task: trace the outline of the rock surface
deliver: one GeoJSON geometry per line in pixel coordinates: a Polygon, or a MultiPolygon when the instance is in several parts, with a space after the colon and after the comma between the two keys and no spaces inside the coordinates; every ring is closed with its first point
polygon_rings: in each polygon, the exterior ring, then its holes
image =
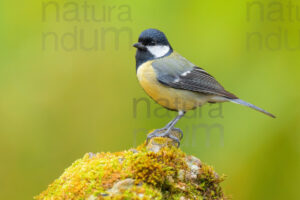
{"type": "MultiPolygon", "coordinates": [[[[180,200],[195,199],[226,199],[221,188],[220,183],[224,180],[223,176],[219,176],[214,172],[213,168],[203,163],[197,158],[193,156],[188,156],[177,148],[177,143],[167,138],[154,138],[150,140],[148,145],[145,143],[136,148],[121,152],[113,153],[99,153],[95,154],[91,153],[86,154],[83,158],[76,161],[56,180],[43,192],[34,198],[38,200],[54,200],[58,199],[77,200],[81,199],[92,200],[110,199],[123,200],[145,200],[176,199],[180,200]]],[[[174,132],[175,137],[180,136],[174,132]]]]}

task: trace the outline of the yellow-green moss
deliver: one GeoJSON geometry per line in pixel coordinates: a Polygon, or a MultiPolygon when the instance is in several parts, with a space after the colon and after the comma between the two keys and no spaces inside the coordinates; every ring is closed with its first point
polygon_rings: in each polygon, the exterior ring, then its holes
{"type": "MultiPolygon", "coordinates": [[[[160,199],[225,199],[225,198],[219,183],[223,181],[223,177],[219,177],[210,166],[203,163],[198,159],[192,156],[187,156],[179,149],[171,145],[164,145],[155,152],[151,151],[145,143],[132,150],[114,153],[108,153],[86,154],[83,158],[76,161],[62,174],[62,176],[49,185],[48,189],[43,192],[34,199],[40,200],[59,200],[61,199],[74,200],[88,199],[86,200],[107,199],[122,200],[141,199],[145,200],[160,199]]],[[[168,139],[160,138],[157,143],[160,145],[166,142],[170,144],[168,139]]]]}

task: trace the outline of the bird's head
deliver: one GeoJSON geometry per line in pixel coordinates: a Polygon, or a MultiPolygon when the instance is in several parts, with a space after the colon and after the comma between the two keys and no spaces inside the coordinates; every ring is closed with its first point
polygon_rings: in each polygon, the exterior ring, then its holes
{"type": "Polygon", "coordinates": [[[170,54],[173,50],[166,37],[164,33],[156,29],[147,29],[142,32],[139,37],[138,42],[133,45],[136,49],[137,47],[137,52],[136,59],[143,59],[147,58],[147,60],[163,57],[170,54]]]}

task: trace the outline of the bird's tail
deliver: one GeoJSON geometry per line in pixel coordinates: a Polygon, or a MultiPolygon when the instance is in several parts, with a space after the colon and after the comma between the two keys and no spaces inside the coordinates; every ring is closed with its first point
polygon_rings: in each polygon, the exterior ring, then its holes
{"type": "Polygon", "coordinates": [[[228,100],[234,103],[246,106],[258,111],[263,113],[271,117],[276,118],[274,115],[254,105],[244,101],[240,99],[229,99],[228,97],[228,100]]]}

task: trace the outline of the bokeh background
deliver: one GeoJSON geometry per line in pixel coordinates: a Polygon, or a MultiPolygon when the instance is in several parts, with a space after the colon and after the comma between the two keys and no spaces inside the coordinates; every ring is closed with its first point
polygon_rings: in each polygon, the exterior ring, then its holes
{"type": "Polygon", "coordinates": [[[163,110],[148,98],[137,82],[135,71],[135,50],[131,46],[137,39],[140,32],[147,28],[157,28],[165,32],[175,50],[216,77],[225,87],[243,99],[255,104],[275,114],[277,118],[273,119],[247,108],[229,103],[224,103],[220,107],[207,105],[184,118],[176,125],[186,131],[181,147],[186,153],[195,155],[205,162],[213,165],[218,173],[228,175],[223,185],[225,192],[234,199],[246,200],[261,199],[285,199],[294,200],[299,199],[300,159],[299,103],[300,47],[300,1],[293,0],[294,7],[293,12],[288,7],[288,1],[246,1],[200,1],[90,0],[86,1],[44,0],[41,1],[1,1],[0,5],[0,56],[0,149],[1,153],[0,176],[0,199],[30,199],[41,192],[74,161],[88,152],[115,151],[123,151],[143,142],[146,136],[142,130],[163,127],[175,114],[163,110]],[[195,133],[190,131],[192,126],[201,124],[208,127],[221,126],[223,131],[200,129],[195,133]],[[145,97],[149,101],[140,103],[134,113],[133,100],[145,97]],[[150,112],[146,111],[148,102],[150,106],[150,112]],[[218,112],[217,116],[211,112],[218,112]]]}

